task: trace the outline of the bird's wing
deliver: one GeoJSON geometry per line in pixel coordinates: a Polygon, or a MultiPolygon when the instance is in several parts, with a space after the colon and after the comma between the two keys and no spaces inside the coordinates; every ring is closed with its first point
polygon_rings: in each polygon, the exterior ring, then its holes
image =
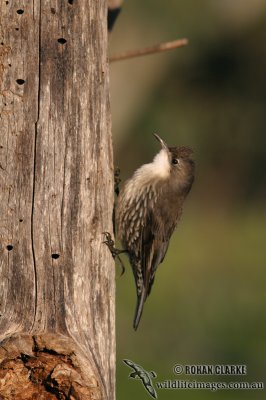
{"type": "Polygon", "coordinates": [[[146,389],[153,398],[157,399],[157,394],[152,384],[150,385],[144,385],[146,389]]]}
{"type": "Polygon", "coordinates": [[[134,321],[134,327],[136,330],[141,317],[144,304],[147,297],[150,294],[152,286],[154,282],[155,274],[158,266],[163,260],[168,248],[170,238],[175,228],[177,221],[177,214],[178,207],[171,208],[163,200],[160,205],[159,202],[154,206],[148,208],[140,230],[140,235],[137,241],[135,242],[137,247],[134,253],[138,255],[136,261],[131,260],[134,266],[133,271],[137,287],[137,302],[134,321]],[[142,277],[138,277],[140,273],[142,277]]]}
{"type": "Polygon", "coordinates": [[[155,273],[159,265],[163,260],[168,248],[170,237],[174,229],[175,225],[170,221],[168,222],[169,219],[165,210],[161,209],[150,210],[147,216],[146,224],[143,228],[142,237],[142,268],[144,284],[146,291],[146,297],[150,292],[154,281],[155,273]]]}
{"type": "Polygon", "coordinates": [[[143,368],[139,365],[135,363],[128,359],[123,359],[123,362],[130,367],[136,372],[138,372],[138,374],[141,372],[143,372],[143,368]]]}
{"type": "Polygon", "coordinates": [[[151,209],[145,223],[141,231],[141,235],[139,243],[140,249],[139,254],[139,258],[135,264],[133,271],[135,278],[137,289],[137,301],[134,320],[134,329],[137,329],[142,313],[144,304],[147,297],[150,293],[154,280],[156,270],[158,266],[164,259],[169,243],[169,237],[164,235],[164,228],[163,221],[158,217],[158,213],[155,214],[151,209]],[[140,273],[141,277],[138,277],[140,273]]]}

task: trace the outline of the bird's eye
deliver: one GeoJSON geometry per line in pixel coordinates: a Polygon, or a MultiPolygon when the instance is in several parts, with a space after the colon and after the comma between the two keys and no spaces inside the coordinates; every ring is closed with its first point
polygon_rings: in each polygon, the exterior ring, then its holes
{"type": "Polygon", "coordinates": [[[179,160],[175,158],[172,159],[172,164],[176,165],[177,164],[179,163],[179,160]]]}

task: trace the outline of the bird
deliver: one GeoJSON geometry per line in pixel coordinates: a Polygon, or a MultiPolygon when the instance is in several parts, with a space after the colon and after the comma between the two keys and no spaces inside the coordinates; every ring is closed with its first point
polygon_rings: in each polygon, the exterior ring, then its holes
{"type": "Polygon", "coordinates": [[[157,375],[154,371],[148,372],[144,370],[141,366],[135,363],[128,359],[125,359],[122,361],[134,371],[129,374],[129,378],[138,379],[140,379],[145,388],[148,392],[153,398],[157,399],[157,394],[154,388],[152,383],[152,379],[157,377],[157,375]]]}
{"type": "Polygon", "coordinates": [[[119,194],[115,212],[115,222],[117,235],[129,257],[135,281],[137,298],[133,327],[137,330],[142,314],[144,304],[151,291],[154,281],[157,268],[164,260],[169,244],[170,239],[180,219],[184,201],[190,190],[194,180],[195,163],[192,158],[193,150],[187,146],[169,147],[159,135],[153,134],[162,147],[151,163],[145,164],[136,170],[131,178],[126,181],[119,194]]]}

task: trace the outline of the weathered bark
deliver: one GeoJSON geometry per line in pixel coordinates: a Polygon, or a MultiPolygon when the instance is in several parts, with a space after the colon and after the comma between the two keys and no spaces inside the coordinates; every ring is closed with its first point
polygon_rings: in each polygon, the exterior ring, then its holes
{"type": "Polygon", "coordinates": [[[96,398],[114,399],[115,338],[114,319],[114,270],[112,258],[108,250],[102,243],[102,231],[112,231],[113,175],[109,106],[107,51],[107,8],[105,0],[53,1],[37,0],[30,2],[1,1],[0,10],[0,250],[0,334],[2,342],[0,349],[0,397],[4,399],[59,398],[85,399],[96,398]]]}

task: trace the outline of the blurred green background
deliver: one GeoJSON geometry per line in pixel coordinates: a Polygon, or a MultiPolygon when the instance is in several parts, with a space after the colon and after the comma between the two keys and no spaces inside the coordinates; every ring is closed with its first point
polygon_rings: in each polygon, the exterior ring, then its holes
{"type": "MultiPolygon", "coordinates": [[[[185,205],[183,217],[173,237],[164,263],[159,266],[152,293],[147,301],[138,331],[133,331],[132,324],[136,298],[132,272],[126,258],[127,270],[122,278],[117,272],[117,399],[149,399],[139,380],[128,379],[130,370],[122,361],[125,357],[158,374],[157,381],[181,379],[216,381],[265,381],[266,337],[265,307],[266,303],[266,234],[266,184],[266,4],[265,0],[178,0],[165,2],[161,0],[126,1],[110,38],[110,54],[133,49],[183,37],[189,38],[189,46],[170,52],[111,64],[111,99],[115,156],[115,164],[120,167],[123,181],[131,176],[132,172],[143,163],[150,162],[159,148],[151,133],[156,132],[171,145],[190,145],[194,150],[197,169],[195,183],[185,205]],[[171,368],[176,364],[246,364],[249,372],[246,377],[192,376],[175,376],[171,368]]],[[[253,399],[265,399],[265,391],[223,390],[215,392],[199,390],[158,390],[159,399],[253,399]]]]}

